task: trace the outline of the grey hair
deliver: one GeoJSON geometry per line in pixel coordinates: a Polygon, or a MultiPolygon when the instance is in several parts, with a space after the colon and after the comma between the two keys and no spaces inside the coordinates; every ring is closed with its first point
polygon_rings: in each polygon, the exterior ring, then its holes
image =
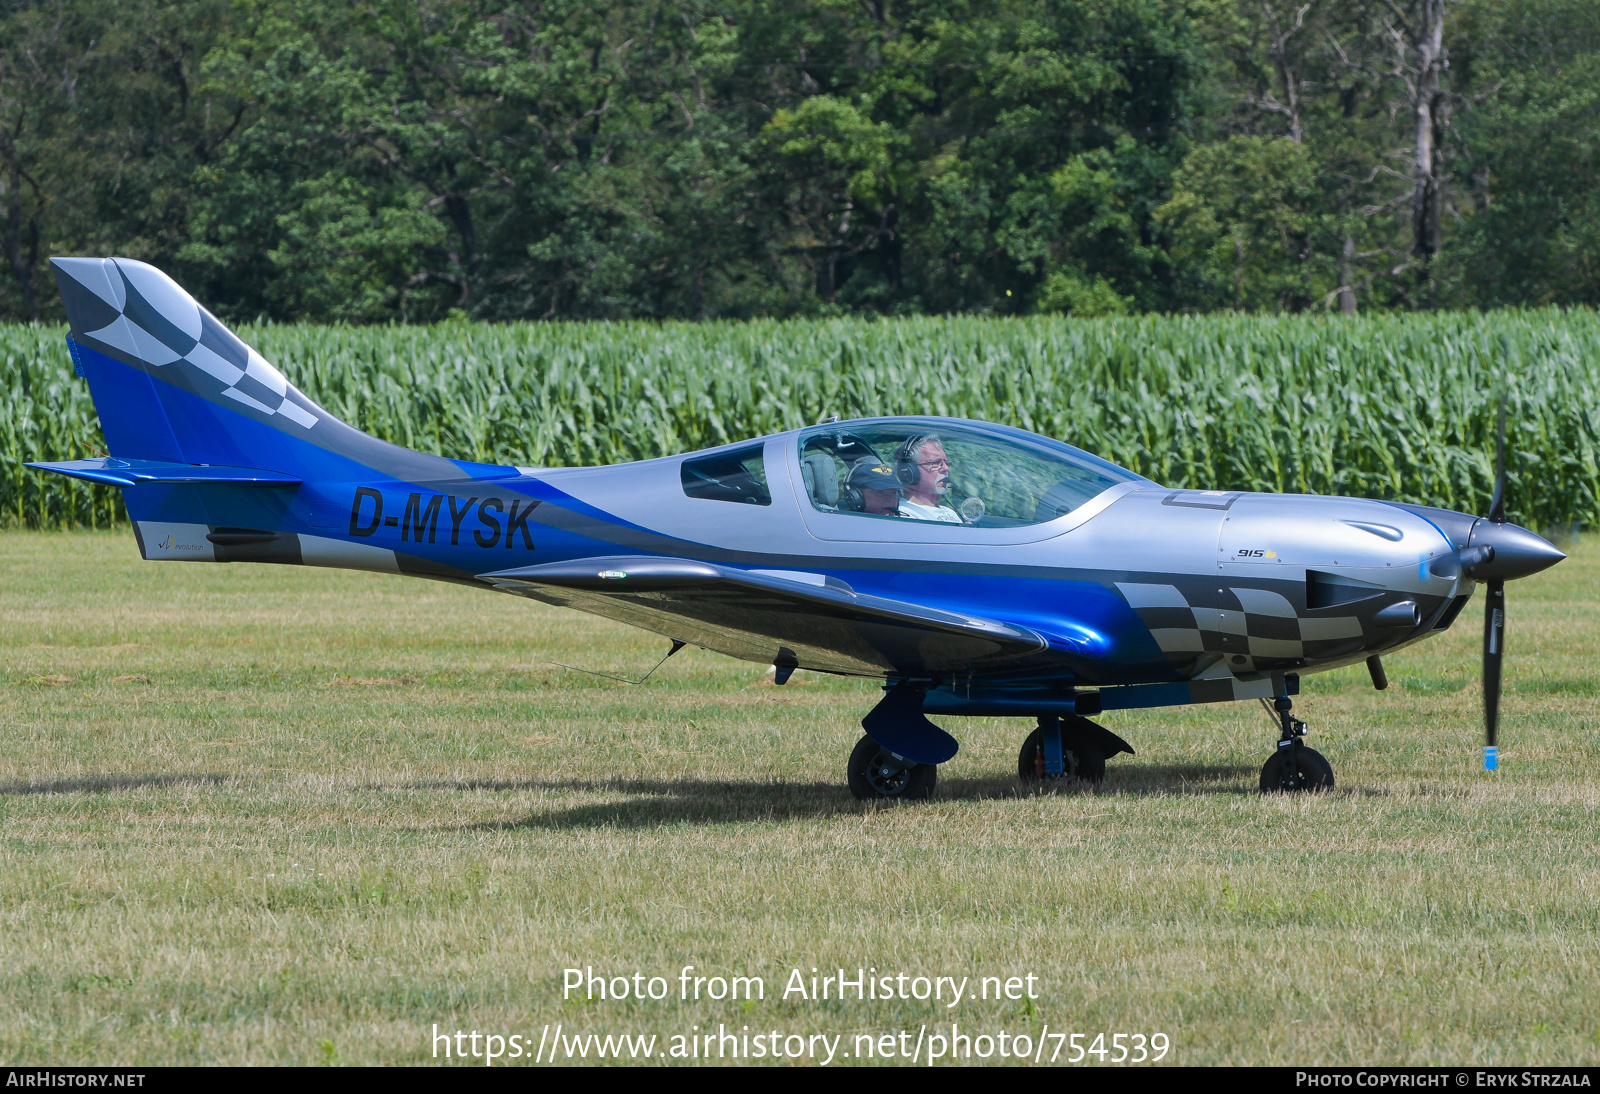
{"type": "Polygon", "coordinates": [[[945,447],[941,438],[933,433],[920,437],[917,441],[914,449],[910,450],[910,454],[913,460],[918,460],[928,446],[936,444],[943,448],[945,447]]]}

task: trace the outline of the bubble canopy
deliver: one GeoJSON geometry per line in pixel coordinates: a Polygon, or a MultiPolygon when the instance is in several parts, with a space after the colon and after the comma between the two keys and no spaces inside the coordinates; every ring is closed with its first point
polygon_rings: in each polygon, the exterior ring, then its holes
{"type": "Polygon", "coordinates": [[[992,529],[1038,524],[1064,516],[1115,484],[1150,480],[1070,445],[1013,427],[944,418],[881,418],[832,423],[805,430],[798,439],[801,477],[809,501],[818,511],[856,515],[865,519],[937,522],[992,529]],[[882,488],[891,481],[899,493],[882,488]]]}

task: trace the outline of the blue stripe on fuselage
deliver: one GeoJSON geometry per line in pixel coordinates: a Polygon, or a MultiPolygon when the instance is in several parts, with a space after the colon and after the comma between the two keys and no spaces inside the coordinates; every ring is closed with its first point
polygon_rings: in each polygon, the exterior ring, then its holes
{"type": "Polygon", "coordinates": [[[1015,624],[1034,630],[1050,641],[1051,647],[1071,661],[1081,660],[1088,674],[1103,684],[1179,679],[1146,626],[1119,595],[1099,582],[1004,575],[975,575],[952,565],[948,572],[839,569],[835,559],[825,573],[847,583],[858,592],[1015,624]]]}

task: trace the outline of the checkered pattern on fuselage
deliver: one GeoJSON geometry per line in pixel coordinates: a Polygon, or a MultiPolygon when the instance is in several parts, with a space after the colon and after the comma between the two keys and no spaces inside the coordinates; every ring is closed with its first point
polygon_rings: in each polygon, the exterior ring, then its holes
{"type": "Polygon", "coordinates": [[[1307,661],[1340,656],[1360,647],[1363,632],[1361,621],[1353,615],[1314,617],[1302,614],[1284,594],[1255,587],[1218,585],[1198,576],[1179,584],[1119,582],[1115,586],[1149,629],[1175,671],[1191,676],[1221,661],[1234,673],[1302,668],[1307,661]]]}

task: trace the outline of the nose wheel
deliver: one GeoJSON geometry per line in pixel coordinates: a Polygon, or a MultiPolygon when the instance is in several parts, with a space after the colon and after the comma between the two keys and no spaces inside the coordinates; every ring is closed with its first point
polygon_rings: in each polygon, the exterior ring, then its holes
{"type": "Polygon", "coordinates": [[[1262,767],[1259,785],[1263,793],[1332,790],[1336,781],[1331,766],[1320,753],[1304,744],[1303,739],[1307,731],[1306,723],[1292,716],[1292,700],[1286,695],[1275,698],[1272,708],[1280,723],[1280,739],[1274,753],[1262,767]]]}

